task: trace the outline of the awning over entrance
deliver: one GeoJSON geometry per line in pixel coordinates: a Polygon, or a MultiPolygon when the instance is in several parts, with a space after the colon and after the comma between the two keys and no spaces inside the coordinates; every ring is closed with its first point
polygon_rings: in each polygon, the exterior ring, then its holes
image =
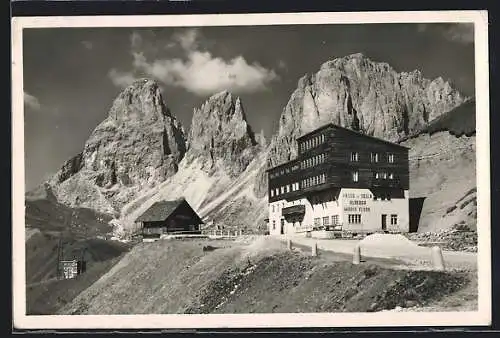
{"type": "Polygon", "coordinates": [[[288,216],[297,215],[297,216],[305,214],[305,205],[296,205],[288,207],[282,209],[282,215],[284,216],[288,216]]]}

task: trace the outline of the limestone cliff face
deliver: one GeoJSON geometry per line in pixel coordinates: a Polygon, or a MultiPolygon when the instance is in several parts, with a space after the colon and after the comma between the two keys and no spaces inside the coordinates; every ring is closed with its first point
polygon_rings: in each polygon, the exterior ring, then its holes
{"type": "Polygon", "coordinates": [[[325,62],[317,73],[305,75],[299,80],[297,89],[293,93],[280,118],[278,131],[271,141],[269,165],[274,166],[294,158],[297,153],[295,138],[322,125],[330,122],[374,136],[393,141],[416,133],[431,120],[465,102],[468,98],[464,97],[447,82],[440,78],[432,80],[425,79],[419,71],[397,73],[393,68],[386,63],[374,62],[360,53],[325,62]]]}
{"type": "Polygon", "coordinates": [[[71,206],[88,207],[103,212],[116,212],[142,189],[146,189],[162,182],[177,171],[179,163],[186,151],[186,144],[184,130],[180,123],[165,105],[161,92],[156,82],[144,79],[135,82],[121,93],[114,101],[107,118],[97,126],[85,144],[83,151],[65,163],[59,171],[50,181],[58,200],[71,206]]]}
{"type": "Polygon", "coordinates": [[[256,153],[261,146],[256,140],[254,133],[247,122],[240,97],[234,97],[229,91],[223,91],[212,96],[198,108],[194,109],[191,127],[189,135],[189,149],[186,155],[187,162],[196,159],[203,162],[203,168],[209,175],[218,170],[222,170],[231,177],[235,177],[245,170],[248,165],[254,158],[256,153]]]}

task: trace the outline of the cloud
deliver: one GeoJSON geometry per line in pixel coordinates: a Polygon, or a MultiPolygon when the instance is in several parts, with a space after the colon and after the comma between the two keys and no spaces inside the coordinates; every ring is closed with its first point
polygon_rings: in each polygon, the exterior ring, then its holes
{"type": "Polygon", "coordinates": [[[446,39],[454,42],[466,44],[470,44],[474,42],[474,23],[454,23],[450,24],[417,24],[417,31],[421,33],[425,32],[438,33],[446,39]]]}
{"type": "Polygon", "coordinates": [[[146,76],[154,78],[164,84],[182,88],[199,96],[206,96],[222,90],[230,90],[236,93],[253,92],[265,90],[271,82],[280,78],[273,69],[268,69],[256,62],[250,63],[241,55],[226,60],[200,48],[200,38],[198,29],[189,29],[175,33],[165,45],[167,49],[176,47],[182,50],[182,57],[159,58],[154,56],[150,62],[143,51],[138,51],[143,43],[142,37],[135,31],[131,36],[131,53],[133,57],[133,71],[129,73],[121,73],[113,69],[109,74],[114,84],[123,86],[124,83],[129,83],[132,78],[146,76]],[[136,76],[132,74],[141,74],[141,76],[136,76]]]}
{"type": "Polygon", "coordinates": [[[26,106],[33,110],[38,111],[41,109],[41,105],[38,99],[34,96],[26,92],[24,92],[24,102],[25,106],[26,106]]]}
{"type": "Polygon", "coordinates": [[[278,62],[278,68],[285,70],[289,69],[288,68],[285,62],[286,61],[280,60],[278,62]]]}
{"type": "Polygon", "coordinates": [[[121,72],[115,69],[111,69],[108,73],[108,75],[114,85],[121,88],[124,88],[128,86],[134,82],[137,78],[135,77],[133,73],[127,72],[121,72]]]}
{"type": "Polygon", "coordinates": [[[81,42],[84,47],[85,48],[89,50],[92,50],[93,48],[93,43],[90,41],[83,41],[81,42]]]}
{"type": "Polygon", "coordinates": [[[130,44],[132,49],[136,49],[141,47],[140,46],[142,45],[142,38],[140,34],[137,32],[135,31],[131,34],[130,39],[130,44]]]}
{"type": "Polygon", "coordinates": [[[474,42],[474,24],[470,23],[462,23],[458,24],[453,24],[448,27],[443,33],[445,37],[452,41],[461,42],[459,43],[469,44],[474,42]]]}

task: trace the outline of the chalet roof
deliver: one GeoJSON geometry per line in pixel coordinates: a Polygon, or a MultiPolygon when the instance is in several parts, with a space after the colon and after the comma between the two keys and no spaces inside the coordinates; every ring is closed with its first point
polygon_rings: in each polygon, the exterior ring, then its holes
{"type": "Polygon", "coordinates": [[[186,200],[184,199],[177,199],[179,200],[163,201],[155,202],[152,206],[147,209],[143,214],[136,219],[136,222],[138,222],[164,221],[168,217],[186,200]]]}
{"type": "Polygon", "coordinates": [[[360,136],[367,139],[377,142],[382,143],[399,148],[408,150],[410,148],[405,146],[376,137],[365,134],[354,130],[337,125],[332,123],[327,124],[322,126],[314,130],[300,136],[296,138],[297,142],[308,136],[315,134],[323,130],[330,128],[343,130],[354,135],[360,136]]]}

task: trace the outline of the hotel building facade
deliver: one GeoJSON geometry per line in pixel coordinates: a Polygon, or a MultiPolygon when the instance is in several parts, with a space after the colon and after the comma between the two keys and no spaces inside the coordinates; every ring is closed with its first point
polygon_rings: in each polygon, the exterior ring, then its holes
{"type": "Polygon", "coordinates": [[[329,124],[297,138],[298,154],[296,159],[267,170],[269,207],[268,227],[270,235],[290,235],[307,233],[314,230],[341,230],[353,233],[370,233],[379,231],[396,232],[409,232],[409,175],[408,148],[331,124],[329,124]]]}

